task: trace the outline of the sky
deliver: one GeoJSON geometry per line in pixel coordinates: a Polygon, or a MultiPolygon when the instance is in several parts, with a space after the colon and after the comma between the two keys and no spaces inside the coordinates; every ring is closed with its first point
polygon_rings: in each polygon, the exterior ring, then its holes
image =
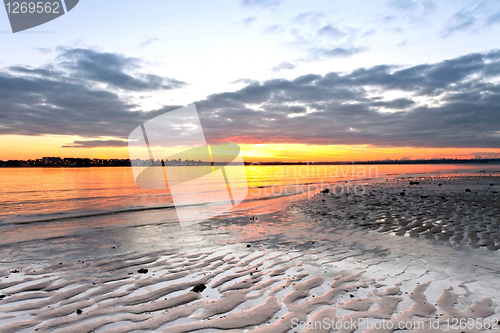
{"type": "Polygon", "coordinates": [[[233,142],[240,145],[247,161],[334,161],[437,158],[500,158],[500,1],[396,0],[353,1],[247,0],[179,1],[83,0],[70,12],[41,26],[13,34],[5,11],[0,9],[0,160],[41,158],[45,156],[105,158],[128,158],[127,137],[141,123],[172,110],[195,103],[206,138],[209,142],[233,142]]]}

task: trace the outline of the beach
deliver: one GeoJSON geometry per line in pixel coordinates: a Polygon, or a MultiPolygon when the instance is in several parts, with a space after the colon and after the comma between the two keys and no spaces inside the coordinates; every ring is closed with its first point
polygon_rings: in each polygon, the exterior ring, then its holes
{"type": "Polygon", "coordinates": [[[266,198],[258,196],[233,212],[183,228],[174,223],[165,223],[173,209],[148,210],[97,216],[82,216],[71,228],[65,219],[50,224],[50,238],[36,228],[43,229],[43,222],[27,222],[25,216],[15,233],[12,226],[2,228],[2,235],[29,234],[12,241],[2,238],[0,273],[0,323],[2,332],[328,332],[384,332],[403,331],[426,332],[485,332],[498,330],[500,315],[500,230],[498,216],[500,200],[500,172],[494,168],[482,172],[382,177],[376,179],[350,179],[313,186],[310,192],[266,198]],[[98,228],[81,228],[98,220],[102,222],[98,228]]]}

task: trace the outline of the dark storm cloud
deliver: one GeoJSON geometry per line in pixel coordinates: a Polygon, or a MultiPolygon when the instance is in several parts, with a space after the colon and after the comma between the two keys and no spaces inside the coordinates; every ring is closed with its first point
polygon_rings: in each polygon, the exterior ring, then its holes
{"type": "MultiPolygon", "coordinates": [[[[344,74],[332,72],[325,75],[308,74],[292,79],[275,79],[259,82],[248,80],[239,82],[246,85],[239,90],[214,94],[196,103],[207,139],[211,141],[223,141],[228,138],[237,143],[256,142],[327,144],[361,144],[379,146],[452,147],[500,148],[500,84],[497,79],[500,74],[500,50],[481,54],[477,53],[433,64],[425,64],[404,68],[389,65],[361,68],[344,74]],[[396,92],[397,98],[387,98],[396,92]]],[[[17,66],[0,72],[0,134],[39,135],[43,134],[78,135],[87,138],[67,145],[76,147],[121,146],[132,130],[145,121],[180,106],[166,106],[162,109],[149,112],[135,111],[138,106],[127,102],[127,98],[111,89],[104,90],[94,84],[95,78],[90,74],[88,79],[72,77],[78,61],[63,54],[64,66],[56,65],[39,68],[17,66]],[[101,138],[117,138],[110,141],[101,138]]],[[[124,57],[110,60],[112,71],[119,72],[131,66],[124,57]]],[[[129,92],[136,91],[132,83],[129,92]]],[[[119,82],[108,85],[115,87],[119,82]]]]}

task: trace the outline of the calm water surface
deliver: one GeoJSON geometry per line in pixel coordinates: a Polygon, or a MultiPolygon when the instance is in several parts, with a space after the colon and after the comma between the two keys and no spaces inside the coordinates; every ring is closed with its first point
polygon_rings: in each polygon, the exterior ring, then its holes
{"type": "MultiPolygon", "coordinates": [[[[127,167],[104,167],[102,168],[4,168],[0,170],[0,222],[26,221],[62,214],[80,214],[100,212],[111,212],[148,207],[170,207],[173,203],[168,191],[143,189],[135,185],[131,169],[127,167]]],[[[310,185],[312,190],[324,184],[348,180],[360,181],[379,180],[398,176],[464,172],[481,170],[500,169],[500,165],[354,165],[332,166],[255,166],[247,166],[247,182],[243,179],[236,180],[236,185],[242,187],[249,186],[248,200],[265,197],[289,194],[304,185],[310,185]]],[[[209,198],[214,187],[209,182],[204,189],[186,189],[187,194],[191,191],[205,192],[209,198]]]]}

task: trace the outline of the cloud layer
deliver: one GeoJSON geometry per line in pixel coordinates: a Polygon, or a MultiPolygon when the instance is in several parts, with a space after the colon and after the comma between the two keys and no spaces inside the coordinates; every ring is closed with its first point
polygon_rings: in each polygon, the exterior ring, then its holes
{"type": "MultiPolygon", "coordinates": [[[[486,53],[477,53],[433,64],[426,64],[405,68],[387,65],[358,69],[346,74],[332,72],[325,75],[308,74],[291,80],[275,79],[262,82],[250,81],[240,90],[215,94],[196,102],[207,138],[212,141],[223,141],[229,139],[237,143],[259,143],[362,144],[377,146],[450,147],[500,148],[500,50],[486,53]]],[[[62,50],[54,65],[37,68],[18,66],[0,70],[0,134],[40,135],[44,134],[79,135],[90,140],[74,142],[70,147],[121,146],[132,130],[146,120],[179,107],[174,105],[150,112],[133,111],[138,106],[128,102],[123,93],[181,88],[184,84],[178,80],[140,73],[140,62],[123,56],[84,49],[62,50]],[[98,139],[114,137],[118,140],[98,139]]]]}

